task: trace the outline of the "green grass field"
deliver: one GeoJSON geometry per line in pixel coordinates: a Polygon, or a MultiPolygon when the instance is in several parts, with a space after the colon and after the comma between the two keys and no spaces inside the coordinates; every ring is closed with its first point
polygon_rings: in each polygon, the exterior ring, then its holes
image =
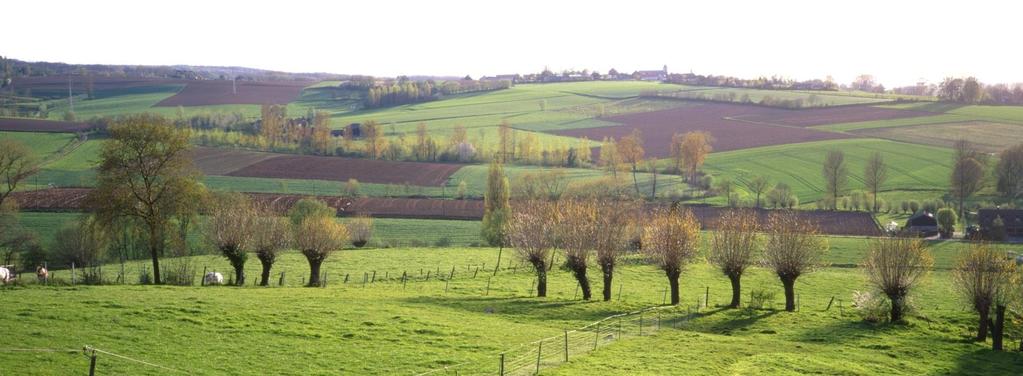
{"type": "MultiPolygon", "coordinates": [[[[22,349],[78,349],[85,345],[195,374],[248,373],[303,373],[412,374],[463,363],[462,373],[497,371],[498,354],[540,338],[552,336],[617,313],[662,304],[664,275],[632,256],[618,272],[613,302],[582,302],[576,297],[575,282],[566,270],[551,271],[548,299],[530,298],[534,276],[527,270],[476,273],[476,268],[492,269],[498,252],[491,248],[403,248],[340,251],[329,257],[324,267],[329,279],[327,288],[300,288],[307,267],[298,253],[284,253],[275,268],[274,281],[284,270],[287,287],[182,287],[126,286],[28,287],[2,289],[6,308],[0,311],[0,329],[22,349]],[[397,279],[403,271],[413,277],[404,288],[397,279]],[[375,271],[376,283],[363,283],[375,271]]],[[[753,269],[744,280],[744,293],[758,288],[776,293],[770,309],[752,312],[717,308],[728,299],[728,279],[701,261],[688,268],[682,278],[682,307],[660,313],[677,318],[707,293],[711,306],[674,329],[663,328],[658,334],[614,342],[586,355],[575,355],[566,366],[543,369],[546,374],[670,374],[694,372],[709,374],[801,374],[1005,374],[1023,365],[1020,354],[989,352],[989,345],[969,342],[975,318],[950,291],[950,273],[936,270],[913,296],[916,311],[907,325],[863,324],[848,304],[853,290],[868,290],[862,271],[856,268],[828,268],[799,278],[800,312],[779,312],[781,289],[776,277],[763,269],[753,269]],[[841,300],[826,310],[830,298],[841,300]]],[[[88,361],[79,354],[14,352],[0,352],[0,364],[33,364],[33,370],[62,374],[82,372],[88,361]]],[[[164,374],[168,371],[145,367],[101,354],[98,370],[105,373],[164,374]]],[[[192,267],[228,272],[226,260],[217,256],[196,256],[192,267]]],[[[252,259],[247,266],[249,279],[257,277],[259,263],[252,259]]],[[[131,281],[141,264],[132,261],[125,266],[131,281]]],[[[519,267],[510,250],[501,265],[519,267]]],[[[1009,327],[1010,343],[1020,337],[1019,327],[1009,327]]],[[[69,271],[57,270],[54,279],[67,281],[69,271]]],[[[110,276],[120,268],[110,264],[104,271],[110,276]]],[[[595,268],[591,277],[599,289],[595,268]]]]}
{"type": "Polygon", "coordinates": [[[0,131],[0,140],[12,140],[23,144],[29,148],[32,156],[42,161],[52,157],[70,144],[77,137],[73,134],[67,133],[48,133],[24,132],[0,131]]]}
{"type": "Polygon", "coordinates": [[[882,95],[867,95],[863,93],[855,95],[843,92],[816,92],[789,90],[766,90],[742,88],[684,86],[684,92],[677,94],[684,98],[702,95],[708,99],[723,95],[734,95],[734,101],[741,101],[746,94],[752,102],[758,102],[767,97],[783,100],[803,99],[805,107],[814,107],[844,105],[865,104],[889,102],[895,99],[882,95]]]}
{"type": "Polygon", "coordinates": [[[823,197],[826,187],[821,173],[822,163],[828,150],[840,150],[844,152],[849,172],[849,190],[864,190],[862,179],[863,166],[872,153],[880,151],[889,167],[889,179],[884,188],[885,194],[901,191],[925,191],[942,192],[946,190],[952,155],[949,149],[872,139],[851,139],[764,147],[710,154],[703,169],[717,176],[725,176],[741,184],[754,176],[761,175],[768,177],[775,183],[784,182],[790,186],[803,204],[810,204],[823,197]]]}

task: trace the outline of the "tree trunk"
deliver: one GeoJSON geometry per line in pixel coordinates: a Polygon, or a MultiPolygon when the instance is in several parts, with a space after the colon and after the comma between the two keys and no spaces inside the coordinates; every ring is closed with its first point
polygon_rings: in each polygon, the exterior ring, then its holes
{"type": "Polygon", "coordinates": [[[989,307],[984,307],[986,308],[978,309],[979,321],[978,329],[977,334],[975,340],[978,342],[984,342],[987,338],[989,318],[989,307]]]}
{"type": "Polygon", "coordinates": [[[310,275],[307,286],[310,287],[314,287],[319,286],[320,282],[320,269],[323,259],[308,259],[309,264],[310,268],[310,275]]]}
{"type": "Polygon", "coordinates": [[[638,181],[636,175],[637,171],[637,167],[635,163],[633,163],[632,170],[632,175],[634,182],[635,189],[638,196],[642,195],[638,186],[638,181]]]}
{"type": "Polygon", "coordinates": [[[786,276],[781,278],[784,287],[785,297],[786,301],[785,306],[786,311],[792,312],[795,311],[795,301],[794,284],[796,280],[796,277],[790,277],[786,276]]]}
{"type": "Polygon", "coordinates": [[[161,277],[159,263],[160,242],[163,240],[159,236],[159,225],[154,223],[148,223],[149,231],[149,245],[153,267],[153,283],[157,285],[161,285],[161,277]]]}
{"type": "Polygon", "coordinates": [[[891,300],[890,319],[891,323],[901,322],[903,318],[903,307],[904,305],[902,296],[897,296],[889,295],[889,299],[891,300]]]}
{"type": "Polygon", "coordinates": [[[273,263],[271,260],[265,259],[262,257],[260,257],[260,261],[262,266],[262,270],[260,280],[260,286],[269,286],[269,282],[270,274],[273,263]]]}
{"type": "Polygon", "coordinates": [[[670,287],[671,301],[671,305],[678,305],[680,301],[679,282],[680,272],[665,272],[669,280],[670,287]]]}
{"type": "Polygon", "coordinates": [[[741,290],[741,274],[728,275],[732,288],[732,299],[729,308],[740,308],[741,290]]]}
{"type": "Polygon", "coordinates": [[[236,265],[233,265],[235,270],[235,281],[237,286],[244,286],[245,280],[244,263],[236,265]]]}
{"type": "Polygon", "coordinates": [[[996,316],[994,322],[990,323],[992,338],[992,349],[995,351],[1003,351],[1004,322],[1006,306],[1002,305],[998,305],[996,308],[996,316]]]}
{"type": "Polygon", "coordinates": [[[611,301],[612,293],[612,285],[614,264],[605,264],[600,268],[602,268],[603,280],[603,301],[611,301]]]}
{"type": "Polygon", "coordinates": [[[541,258],[533,261],[534,268],[536,272],[537,282],[536,289],[537,293],[537,297],[546,297],[547,287],[547,273],[546,264],[544,260],[541,258]]]}
{"type": "Polygon", "coordinates": [[[588,279],[586,275],[586,271],[585,266],[583,268],[575,270],[573,273],[578,282],[583,295],[583,300],[587,300],[587,301],[591,299],[591,288],[588,279]]]}

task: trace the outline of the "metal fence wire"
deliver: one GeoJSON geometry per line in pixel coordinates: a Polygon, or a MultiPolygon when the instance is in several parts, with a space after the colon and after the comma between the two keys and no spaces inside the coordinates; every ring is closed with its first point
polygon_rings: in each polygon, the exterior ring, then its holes
{"type": "Polygon", "coordinates": [[[632,337],[652,335],[664,328],[676,328],[690,320],[695,312],[683,312],[672,306],[659,306],[612,316],[573,330],[566,330],[563,334],[545,338],[529,343],[522,344],[498,354],[489,360],[462,363],[431,370],[418,375],[534,375],[545,369],[553,368],[568,362],[575,357],[581,356],[613,342],[632,337]]]}

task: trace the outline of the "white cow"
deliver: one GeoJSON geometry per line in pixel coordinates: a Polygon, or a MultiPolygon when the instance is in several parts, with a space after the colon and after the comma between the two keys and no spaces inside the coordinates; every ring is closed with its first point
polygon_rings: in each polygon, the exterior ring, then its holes
{"type": "Polygon", "coordinates": [[[218,272],[208,272],[204,277],[204,281],[205,285],[222,285],[224,281],[224,278],[222,274],[218,272]]]}
{"type": "Polygon", "coordinates": [[[4,284],[8,283],[12,278],[13,280],[13,275],[9,269],[2,267],[0,267],[0,281],[4,284]]]}

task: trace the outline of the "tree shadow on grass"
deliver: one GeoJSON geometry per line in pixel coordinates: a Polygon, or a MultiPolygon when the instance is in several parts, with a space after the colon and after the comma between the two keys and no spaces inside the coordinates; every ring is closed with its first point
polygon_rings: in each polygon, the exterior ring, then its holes
{"type": "Polygon", "coordinates": [[[596,301],[564,300],[518,297],[436,297],[422,296],[403,299],[407,304],[437,306],[462,310],[475,313],[505,315],[548,320],[579,321],[596,321],[614,315],[622,313],[629,308],[619,305],[596,301]]]}
{"type": "Polygon", "coordinates": [[[853,316],[847,315],[831,319],[831,321],[823,325],[812,325],[796,335],[794,340],[802,342],[834,344],[864,339],[874,339],[887,336],[897,336],[903,332],[913,332],[912,324],[898,323],[875,323],[867,322],[853,316]]]}
{"type": "MultiPolygon", "coordinates": [[[[979,349],[962,354],[955,363],[955,369],[950,370],[949,374],[960,375],[1018,375],[1023,373],[1023,355],[1015,351],[1006,351],[998,352],[987,349],[979,349]]],[[[1007,343],[1006,350],[1016,350],[1018,347],[1018,343],[1007,343]]]]}

